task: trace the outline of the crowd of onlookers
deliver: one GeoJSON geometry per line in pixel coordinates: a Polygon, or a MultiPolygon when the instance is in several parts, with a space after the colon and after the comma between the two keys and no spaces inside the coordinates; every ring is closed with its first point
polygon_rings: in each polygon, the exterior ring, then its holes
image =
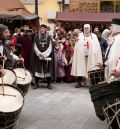
{"type": "MultiPolygon", "coordinates": [[[[53,33],[51,35],[53,41],[54,51],[54,82],[63,82],[61,81],[68,82],[73,82],[75,81],[75,77],[71,76],[72,57],[74,52],[74,47],[77,40],[80,32],[82,32],[82,28],[77,28],[73,30],[66,31],[60,23],[59,22],[55,25],[53,33]]],[[[24,25],[26,26],[24,26],[20,28],[15,28],[13,35],[11,36],[10,45],[11,43],[11,48],[15,54],[16,53],[18,55],[23,57],[25,66],[28,69],[30,69],[30,64],[32,49],[34,38],[37,33],[37,31],[32,32],[34,31],[28,27],[30,26],[24,25]]],[[[101,33],[99,29],[100,28],[96,26],[93,30],[93,34],[94,32],[97,36],[100,44],[103,57],[103,61],[104,59],[105,53],[107,48],[109,44],[108,37],[110,35],[111,31],[111,27],[110,27],[107,29],[106,29],[101,33]]],[[[46,33],[50,34],[50,27],[48,27],[48,32],[46,33]]]]}
{"type": "MultiPolygon", "coordinates": [[[[55,59],[57,65],[54,66],[58,66],[56,68],[57,72],[56,72],[58,80],[59,81],[71,82],[75,81],[75,78],[70,75],[71,71],[72,61],[72,57],[74,52],[74,48],[75,44],[78,39],[79,33],[82,32],[82,28],[77,28],[73,30],[71,30],[67,32],[66,31],[61,25],[59,22],[58,24],[56,24],[53,35],[53,39],[55,40],[55,47],[54,51],[55,59]]],[[[104,60],[105,53],[107,48],[109,44],[108,38],[111,33],[111,26],[107,29],[105,29],[101,34],[99,27],[96,26],[93,30],[93,34],[94,33],[97,35],[101,48],[103,59],[104,60]]]]}

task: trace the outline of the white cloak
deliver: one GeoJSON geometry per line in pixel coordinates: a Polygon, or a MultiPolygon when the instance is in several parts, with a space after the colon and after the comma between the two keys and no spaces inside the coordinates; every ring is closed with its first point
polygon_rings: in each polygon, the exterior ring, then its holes
{"type": "Polygon", "coordinates": [[[105,76],[107,81],[110,77],[110,73],[111,74],[113,70],[120,70],[120,34],[118,34],[116,35],[111,37],[110,39],[111,43],[113,43],[110,49],[110,50],[107,61],[105,63],[106,66],[105,71],[105,76]]]}
{"type": "Polygon", "coordinates": [[[100,46],[97,36],[95,34],[91,33],[91,38],[89,51],[88,56],[88,60],[86,65],[85,55],[85,51],[84,42],[85,44],[84,38],[84,34],[82,33],[80,33],[78,38],[78,42],[76,42],[74,50],[73,60],[72,64],[71,75],[76,76],[88,77],[88,73],[87,72],[92,70],[99,69],[99,68],[95,66],[99,63],[103,64],[101,63],[103,63],[102,60],[102,55],[100,46]]]}

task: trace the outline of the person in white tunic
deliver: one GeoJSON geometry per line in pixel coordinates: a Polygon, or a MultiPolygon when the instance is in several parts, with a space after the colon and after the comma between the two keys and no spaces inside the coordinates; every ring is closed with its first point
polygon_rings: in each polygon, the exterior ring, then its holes
{"type": "Polygon", "coordinates": [[[112,33],[109,38],[109,43],[110,45],[106,53],[106,58],[105,67],[106,65],[105,70],[105,74],[106,80],[111,81],[115,80],[113,79],[118,79],[119,76],[120,78],[120,19],[116,19],[116,18],[112,20],[112,33]]]}
{"type": "Polygon", "coordinates": [[[80,87],[81,85],[81,83],[83,79],[87,79],[88,77],[88,71],[94,70],[96,69],[100,69],[97,66],[97,64],[102,63],[102,55],[100,46],[97,36],[95,34],[91,33],[91,28],[89,24],[85,24],[84,27],[84,32],[79,34],[78,40],[77,41],[75,45],[73,59],[71,74],[72,75],[76,77],[77,77],[77,83],[76,88],[80,87]]]}

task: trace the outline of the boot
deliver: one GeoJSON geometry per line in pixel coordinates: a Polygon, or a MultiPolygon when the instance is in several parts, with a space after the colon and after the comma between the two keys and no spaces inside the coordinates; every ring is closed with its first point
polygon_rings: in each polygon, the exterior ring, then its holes
{"type": "Polygon", "coordinates": [[[50,82],[49,84],[48,82],[47,87],[48,89],[52,90],[53,88],[50,82]]]}
{"type": "Polygon", "coordinates": [[[39,88],[38,82],[39,84],[39,78],[37,77],[35,77],[35,86],[34,84],[33,89],[35,89],[39,88]]]}
{"type": "Polygon", "coordinates": [[[81,87],[81,81],[79,80],[78,79],[77,83],[78,84],[74,87],[77,88],[81,87]]]}
{"type": "Polygon", "coordinates": [[[37,89],[38,87],[39,86],[35,84],[33,87],[33,89],[37,89]]]}
{"type": "Polygon", "coordinates": [[[34,86],[35,84],[36,83],[32,81],[31,84],[31,86],[34,86]]]}
{"type": "Polygon", "coordinates": [[[81,87],[81,82],[77,82],[77,85],[74,87],[77,88],[81,87]]]}

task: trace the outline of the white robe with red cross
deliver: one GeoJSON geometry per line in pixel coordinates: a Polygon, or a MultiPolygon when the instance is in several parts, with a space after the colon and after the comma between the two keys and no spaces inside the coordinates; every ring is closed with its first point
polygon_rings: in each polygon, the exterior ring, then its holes
{"type": "Polygon", "coordinates": [[[80,33],[77,41],[75,45],[73,59],[71,73],[71,75],[78,77],[76,76],[81,76],[87,78],[88,76],[88,71],[95,70],[95,69],[99,69],[96,65],[99,63],[103,64],[102,59],[102,55],[100,45],[98,39],[96,35],[92,33],[91,34],[89,37],[85,37],[83,33],[80,33]],[[87,58],[87,62],[86,60],[87,58]]]}
{"type": "Polygon", "coordinates": [[[109,37],[109,41],[111,42],[112,46],[111,46],[107,61],[105,63],[106,67],[105,70],[105,74],[106,80],[110,79],[111,78],[111,79],[115,77],[111,77],[111,75],[112,71],[116,70],[119,71],[120,71],[120,33],[114,36],[109,37]]]}

